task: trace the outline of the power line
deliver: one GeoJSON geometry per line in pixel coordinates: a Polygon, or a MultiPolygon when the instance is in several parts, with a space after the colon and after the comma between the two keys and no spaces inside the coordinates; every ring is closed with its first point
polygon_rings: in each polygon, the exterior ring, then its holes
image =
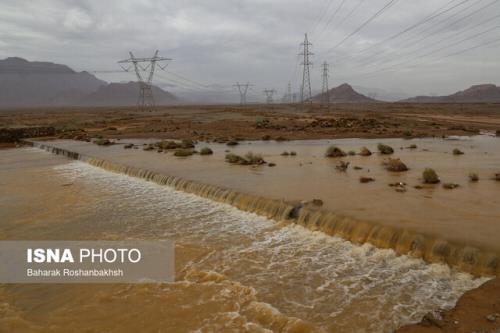
{"type": "Polygon", "coordinates": [[[333,2],[333,0],[327,0],[328,2],[327,6],[326,7],[321,13],[319,19],[315,20],[315,22],[311,30],[310,30],[312,35],[313,34],[329,10],[333,2]]]}
{"type": "Polygon", "coordinates": [[[317,39],[321,39],[320,38],[326,30],[338,13],[343,7],[343,4],[344,6],[346,0],[342,0],[337,8],[333,14],[332,14],[330,18],[327,22],[320,34],[318,35],[317,39]]]}
{"type": "Polygon", "coordinates": [[[335,27],[336,28],[343,24],[350,16],[359,9],[359,7],[367,0],[360,0],[357,4],[357,5],[353,7],[351,11],[345,16],[339,22],[335,27]]]}
{"type": "Polygon", "coordinates": [[[397,3],[399,0],[391,0],[387,3],[378,11],[353,31],[345,37],[338,43],[336,45],[325,52],[327,54],[331,53],[333,51],[339,47],[352,37],[358,33],[365,27],[378,17],[383,14],[386,10],[390,9],[393,5],[397,3]]]}

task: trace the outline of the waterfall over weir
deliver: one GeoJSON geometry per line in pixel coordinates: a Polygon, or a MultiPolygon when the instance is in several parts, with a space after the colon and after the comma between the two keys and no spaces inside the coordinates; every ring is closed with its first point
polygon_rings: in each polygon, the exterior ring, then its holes
{"type": "Polygon", "coordinates": [[[411,231],[370,222],[357,220],[328,211],[312,209],[281,200],[277,200],[239,192],[230,189],[168,175],[88,156],[64,149],[52,146],[46,143],[29,141],[28,144],[52,153],[81,161],[106,170],[154,182],[160,185],[167,185],[181,191],[193,194],[219,202],[229,204],[241,210],[261,215],[274,220],[298,224],[315,231],[319,231],[332,236],[338,236],[357,244],[370,243],[380,248],[394,249],[398,254],[406,254],[424,259],[429,262],[441,262],[475,275],[500,276],[500,259],[498,254],[472,247],[417,233],[411,231]]]}

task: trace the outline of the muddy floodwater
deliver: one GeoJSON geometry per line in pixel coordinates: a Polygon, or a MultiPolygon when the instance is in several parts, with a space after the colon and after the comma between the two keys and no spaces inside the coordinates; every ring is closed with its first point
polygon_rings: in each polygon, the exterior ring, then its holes
{"type": "MultiPolygon", "coordinates": [[[[34,148],[22,148],[0,151],[0,239],[17,240],[63,240],[170,239],[176,242],[176,282],[165,284],[131,285],[0,285],[0,332],[268,332],[389,332],[404,324],[419,321],[425,313],[441,308],[450,308],[464,292],[482,284],[487,278],[476,278],[442,264],[429,264],[420,259],[397,255],[392,249],[380,250],[369,244],[358,245],[295,225],[280,223],[215,202],[139,179],[115,173],[34,148]]],[[[411,142],[387,140],[412,170],[405,175],[391,175],[380,168],[381,156],[345,158],[365,169],[340,174],[334,169],[335,162],[322,158],[327,142],[261,143],[242,144],[231,150],[237,152],[262,152],[266,160],[277,163],[275,168],[263,167],[229,166],[223,162],[224,145],[213,145],[214,156],[194,156],[182,159],[169,154],[124,149],[121,145],[107,147],[64,141],[53,143],[86,153],[223,185],[290,199],[322,198],[328,208],[392,223],[406,224],[493,245],[492,239],[499,236],[498,184],[485,179],[499,163],[498,142],[486,137],[453,141],[418,140],[418,151],[398,150],[411,142]],[[421,168],[428,165],[434,167],[444,179],[460,183],[462,187],[450,192],[440,187],[397,193],[387,186],[388,182],[401,181],[416,185],[421,168]],[[470,185],[465,178],[470,171],[477,171],[484,180],[470,185]],[[378,179],[372,184],[359,184],[358,179],[364,173],[378,179]],[[459,157],[452,156],[449,151],[457,145],[467,153],[459,157]],[[297,151],[297,157],[280,157],[282,150],[297,151]]],[[[366,145],[373,150],[375,142],[342,141],[345,150],[366,145]]]]}
{"type": "Polygon", "coordinates": [[[212,184],[266,197],[296,201],[320,199],[325,203],[322,208],[353,218],[411,230],[462,244],[500,253],[500,182],[492,180],[495,174],[500,172],[500,138],[486,135],[472,137],[436,138],[406,140],[402,139],[387,139],[383,140],[353,139],[276,142],[242,142],[233,148],[222,144],[197,144],[198,149],[207,146],[213,149],[215,155],[207,156],[174,157],[172,152],[142,151],[143,143],[156,141],[121,140],[117,145],[102,147],[85,142],[61,141],[49,142],[53,146],[65,148],[83,154],[187,179],[212,184]],[[276,163],[274,169],[265,165],[257,167],[231,165],[223,161],[227,152],[243,155],[250,151],[262,155],[266,161],[276,163]],[[353,150],[357,153],[365,146],[375,154],[368,157],[356,155],[330,159],[324,157],[327,146],[335,144],[346,152],[353,150]],[[435,169],[441,180],[441,184],[424,186],[421,190],[413,188],[422,184],[422,171],[428,167],[435,169]],[[401,159],[408,167],[410,171],[397,173],[386,171],[382,163],[390,157],[401,159]],[[389,156],[376,153],[379,141],[394,148],[394,154],[389,156]],[[340,159],[350,163],[346,172],[340,172],[335,168],[340,159]],[[395,183],[406,183],[406,192],[400,193],[388,185],[395,183]],[[454,183],[461,186],[453,190],[443,189],[442,183],[454,183]],[[374,182],[362,185],[359,180],[361,176],[375,178],[374,182]],[[123,144],[130,142],[137,144],[140,149],[123,149],[123,144]],[[469,173],[477,173],[480,182],[469,182],[469,173]],[[297,152],[297,156],[280,156],[284,151],[297,152]],[[451,152],[456,148],[465,154],[456,156],[451,152]]]}

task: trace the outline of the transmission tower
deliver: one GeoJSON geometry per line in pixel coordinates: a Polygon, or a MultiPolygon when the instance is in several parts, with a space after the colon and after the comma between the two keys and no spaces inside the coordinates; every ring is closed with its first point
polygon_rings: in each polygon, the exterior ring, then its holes
{"type": "Polygon", "coordinates": [[[136,58],[131,51],[130,53],[130,58],[118,62],[124,71],[130,71],[133,66],[139,85],[139,95],[137,103],[140,109],[144,111],[148,111],[152,109],[155,104],[152,89],[152,83],[155,70],[157,66],[164,71],[168,64],[162,65],[160,64],[173,59],[158,56],[159,51],[157,50],[152,58],[136,58]],[[145,79],[140,71],[147,72],[147,76],[145,79]],[[127,68],[123,67],[122,64],[132,64],[127,68]]]}
{"type": "Polygon", "coordinates": [[[300,44],[303,48],[303,52],[298,55],[303,56],[303,60],[301,64],[303,67],[303,74],[301,90],[301,103],[309,102],[313,103],[312,102],[312,95],[310,75],[310,66],[313,64],[311,63],[309,57],[314,54],[310,52],[310,48],[312,45],[308,40],[307,32],[306,32],[304,42],[300,44]]]}
{"type": "Polygon", "coordinates": [[[289,82],[287,88],[287,102],[291,104],[292,102],[292,95],[291,82],[289,82]]]}
{"type": "Polygon", "coordinates": [[[247,82],[246,84],[241,84],[238,82],[233,86],[237,87],[240,95],[240,103],[241,105],[245,105],[246,103],[246,97],[248,89],[248,88],[252,86],[251,84],[247,82]]]}
{"type": "Polygon", "coordinates": [[[268,104],[272,104],[273,102],[273,96],[276,92],[276,90],[272,89],[266,89],[263,91],[266,96],[266,103],[268,104]]]}
{"type": "Polygon", "coordinates": [[[322,96],[322,101],[320,101],[324,104],[328,104],[330,103],[329,92],[328,82],[329,76],[329,64],[325,61],[322,65],[322,96]]]}

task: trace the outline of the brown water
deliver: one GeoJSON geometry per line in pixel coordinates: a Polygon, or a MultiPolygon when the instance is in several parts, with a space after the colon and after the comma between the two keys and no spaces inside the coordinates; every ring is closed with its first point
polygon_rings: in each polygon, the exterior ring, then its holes
{"type": "Polygon", "coordinates": [[[476,279],[440,264],[426,264],[423,260],[396,255],[393,250],[379,250],[368,244],[357,246],[341,239],[310,231],[299,226],[282,224],[186,193],[175,191],[168,187],[105,171],[79,161],[73,161],[36,149],[27,148],[0,151],[0,239],[173,239],[176,243],[176,283],[154,285],[0,285],[0,331],[13,332],[138,332],[234,332],[238,331],[257,332],[273,331],[292,332],[324,331],[339,332],[389,332],[403,324],[419,320],[428,311],[452,306],[462,293],[481,284],[485,279],[476,279]]]}
{"type": "MultiPolygon", "coordinates": [[[[49,144],[91,156],[187,179],[208,183],[266,197],[299,201],[317,198],[324,200],[324,208],[349,217],[401,228],[500,253],[500,183],[490,180],[493,175],[500,172],[500,138],[483,135],[472,137],[463,137],[452,139],[416,139],[412,140],[394,139],[379,140],[359,139],[277,142],[245,142],[233,148],[216,144],[208,144],[216,153],[212,156],[193,156],[186,158],[179,158],[167,153],[123,149],[122,145],[100,147],[89,143],[69,141],[56,141],[49,144]],[[395,149],[394,157],[401,158],[411,170],[407,172],[393,173],[385,170],[382,163],[387,157],[377,154],[370,157],[350,156],[342,159],[351,163],[347,173],[339,172],[334,169],[339,160],[323,158],[326,148],[334,143],[346,151],[353,150],[357,151],[364,146],[375,152],[379,141],[392,145],[395,149]],[[239,154],[244,154],[249,151],[262,154],[267,161],[277,163],[277,167],[250,167],[229,165],[223,161],[227,150],[239,154]],[[421,185],[421,173],[427,167],[434,167],[443,182],[458,183],[461,187],[454,190],[447,190],[438,185],[428,186],[421,190],[414,189],[413,185],[421,185]],[[387,185],[395,182],[404,182],[408,184],[406,193],[399,193],[387,185]],[[369,176],[376,179],[374,183],[364,184],[359,183],[359,176],[369,176]],[[472,172],[478,173],[480,181],[476,183],[468,182],[468,175],[472,172]],[[284,151],[297,151],[297,157],[284,157],[279,155],[284,151]],[[466,154],[455,157],[451,152],[456,147],[466,154]],[[416,143],[417,149],[400,149],[416,143]],[[361,166],[363,170],[354,170],[353,166],[361,166]]],[[[122,143],[131,141],[141,144],[141,141],[122,140],[122,143]]],[[[208,146],[199,143],[198,147],[208,146]]]]}

